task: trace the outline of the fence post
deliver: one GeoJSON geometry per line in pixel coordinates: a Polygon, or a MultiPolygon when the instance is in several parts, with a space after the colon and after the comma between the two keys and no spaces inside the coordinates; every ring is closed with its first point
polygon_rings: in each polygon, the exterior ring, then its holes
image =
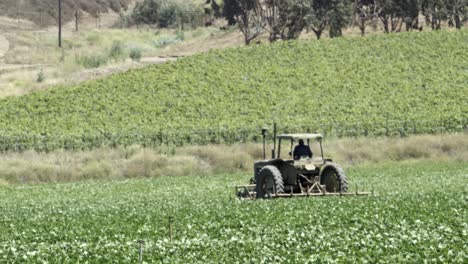
{"type": "Polygon", "coordinates": [[[140,240],[136,241],[139,243],[139,262],[141,263],[143,260],[143,250],[145,242],[144,240],[140,240]]]}
{"type": "Polygon", "coordinates": [[[76,10],[75,11],[75,27],[77,33],[79,30],[78,14],[78,9],[76,10]]]}
{"type": "Polygon", "coordinates": [[[170,240],[172,243],[173,237],[173,217],[171,216],[170,215],[168,220],[169,222],[169,232],[170,240]]]}
{"type": "Polygon", "coordinates": [[[386,117],[385,126],[386,135],[388,138],[389,134],[389,127],[388,120],[389,122],[388,117],[388,113],[386,113],[386,117]]]}

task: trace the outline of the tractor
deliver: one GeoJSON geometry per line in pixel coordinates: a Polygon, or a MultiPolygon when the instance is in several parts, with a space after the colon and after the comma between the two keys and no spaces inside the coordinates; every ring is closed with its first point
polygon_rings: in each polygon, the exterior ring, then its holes
{"type": "Polygon", "coordinates": [[[307,133],[297,134],[283,134],[276,136],[276,127],[275,125],[274,146],[271,159],[266,159],[265,146],[265,139],[266,129],[262,129],[263,139],[263,153],[264,159],[254,163],[254,175],[249,185],[236,186],[236,193],[239,198],[250,199],[278,198],[285,197],[296,197],[338,195],[368,195],[368,192],[348,192],[348,180],[343,169],[339,164],[335,163],[329,158],[325,158],[322,144],[323,138],[323,134],[311,134],[307,133]],[[314,155],[298,157],[293,154],[293,147],[298,140],[307,141],[307,147],[313,142],[318,142],[320,151],[319,155],[314,155]],[[285,140],[290,144],[289,159],[282,159],[282,144],[285,140]],[[278,149],[276,152],[276,141],[278,141],[278,149]]]}

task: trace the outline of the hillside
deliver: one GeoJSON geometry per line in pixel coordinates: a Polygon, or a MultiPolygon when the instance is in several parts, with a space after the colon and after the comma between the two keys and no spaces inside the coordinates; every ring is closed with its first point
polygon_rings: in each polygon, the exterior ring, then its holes
{"type": "Polygon", "coordinates": [[[60,87],[19,97],[11,97],[0,100],[0,149],[12,149],[35,148],[40,150],[58,148],[91,148],[103,145],[127,145],[135,143],[156,144],[169,141],[179,143],[233,142],[258,137],[258,128],[276,121],[284,131],[302,129],[338,135],[384,135],[462,130],[468,122],[468,91],[466,66],[468,61],[468,30],[454,32],[407,33],[359,38],[307,41],[281,42],[270,45],[259,45],[211,52],[181,59],[173,63],[148,67],[69,87],[60,87]]]}

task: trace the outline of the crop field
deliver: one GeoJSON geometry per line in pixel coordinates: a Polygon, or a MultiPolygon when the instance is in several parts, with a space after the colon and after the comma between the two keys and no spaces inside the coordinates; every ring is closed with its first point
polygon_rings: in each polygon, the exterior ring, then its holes
{"type": "Polygon", "coordinates": [[[294,130],[299,125],[301,130],[322,132],[339,136],[394,135],[462,131],[467,127],[468,105],[468,73],[466,69],[468,58],[468,31],[461,30],[456,32],[405,33],[356,38],[347,38],[317,41],[295,41],[214,51],[181,59],[175,62],[127,72],[69,87],[62,86],[20,97],[9,97],[0,100],[0,150],[14,150],[88,149],[103,146],[130,145],[134,144],[157,145],[162,143],[193,144],[236,142],[254,139],[258,136],[258,127],[277,121],[283,130],[294,130]]]}
{"type": "Polygon", "coordinates": [[[93,181],[68,184],[24,185],[7,185],[0,188],[0,263],[35,263],[41,262],[60,263],[137,263],[139,256],[138,240],[144,240],[143,261],[150,263],[351,263],[467,263],[468,217],[467,199],[468,167],[466,163],[402,162],[354,167],[346,171],[352,182],[373,185],[378,195],[371,197],[328,197],[249,201],[240,201],[234,198],[234,185],[247,183],[249,176],[240,174],[211,176],[166,177],[108,182],[93,181]],[[173,227],[173,240],[169,236],[169,218],[173,227]]]}

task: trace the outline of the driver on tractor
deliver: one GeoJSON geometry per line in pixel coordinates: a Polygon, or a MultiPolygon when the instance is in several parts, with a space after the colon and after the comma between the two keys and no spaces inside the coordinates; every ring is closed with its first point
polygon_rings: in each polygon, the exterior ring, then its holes
{"type": "Polygon", "coordinates": [[[302,157],[306,157],[311,158],[313,154],[309,146],[304,144],[304,140],[303,139],[299,139],[299,145],[297,145],[294,149],[293,154],[293,158],[294,160],[298,160],[302,158],[302,157]]]}

